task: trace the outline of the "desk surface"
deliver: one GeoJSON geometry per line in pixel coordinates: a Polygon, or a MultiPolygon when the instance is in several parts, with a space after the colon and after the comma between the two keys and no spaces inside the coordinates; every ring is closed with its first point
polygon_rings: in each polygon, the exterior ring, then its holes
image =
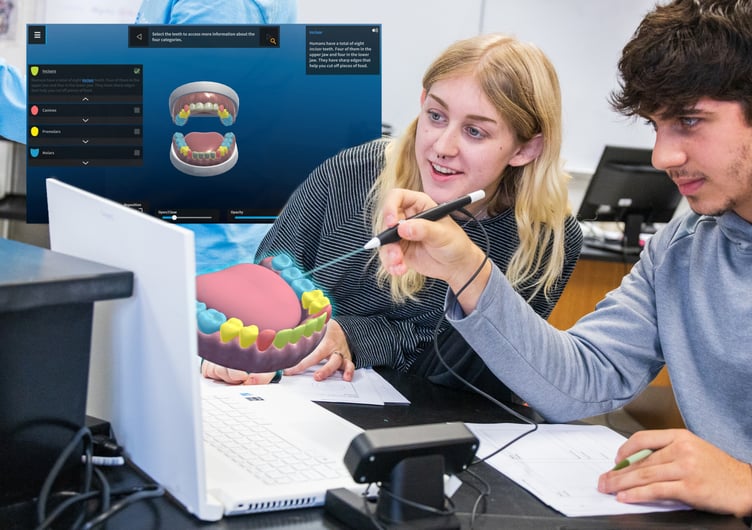
{"type": "Polygon", "coordinates": [[[25,221],[26,217],[26,196],[24,195],[10,194],[0,198],[0,219],[8,219],[25,221]]]}
{"type": "Polygon", "coordinates": [[[0,238],[0,312],[18,311],[32,308],[75,303],[78,304],[131,296],[133,288],[133,273],[16,241],[0,238]]]}
{"type": "Polygon", "coordinates": [[[639,254],[631,253],[627,253],[610,250],[605,250],[596,246],[588,244],[588,240],[584,240],[580,255],[580,259],[587,259],[600,261],[619,262],[633,264],[639,260],[639,254]]]}
{"type": "MultiPolygon", "coordinates": [[[[739,519],[693,511],[602,517],[568,518],[560,515],[486,464],[481,464],[473,470],[491,485],[491,494],[487,504],[487,511],[476,519],[473,528],[482,529],[512,528],[517,529],[624,529],[687,528],[740,529],[747,527],[739,519]]],[[[448,421],[489,422],[513,421],[510,416],[482,398],[472,393],[440,387],[418,378],[384,371],[383,375],[411,401],[411,406],[369,406],[346,404],[328,404],[324,406],[366,429],[373,428],[448,421]]],[[[236,529],[269,528],[310,529],[318,528],[337,529],[346,528],[319,508],[313,508],[227,518],[212,524],[202,523],[186,513],[166,497],[139,503],[128,508],[113,517],[107,525],[108,530],[131,529],[236,529]]],[[[470,514],[478,493],[468,484],[478,484],[464,473],[461,477],[465,482],[453,499],[463,528],[470,528],[470,514]]],[[[34,507],[27,504],[0,509],[0,521],[17,521],[17,525],[8,528],[31,528],[34,507]]],[[[143,482],[133,471],[121,469],[109,474],[111,487],[116,488],[143,482]]]]}

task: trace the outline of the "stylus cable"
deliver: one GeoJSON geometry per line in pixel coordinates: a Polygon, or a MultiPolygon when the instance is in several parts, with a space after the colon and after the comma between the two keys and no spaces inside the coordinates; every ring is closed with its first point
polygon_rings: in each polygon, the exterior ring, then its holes
{"type": "MultiPolygon", "coordinates": [[[[522,422],[531,425],[531,429],[522,433],[497,449],[493,452],[482,459],[477,460],[473,465],[485,461],[494,456],[520,439],[530,434],[538,429],[538,422],[521,414],[509,407],[493,396],[474,385],[468,381],[454,370],[446,361],[442,355],[438,343],[438,339],[440,326],[447,318],[447,314],[445,311],[437,323],[434,330],[433,339],[435,353],[444,368],[458,380],[478,394],[484,397],[502,409],[522,422]]],[[[489,259],[490,249],[490,239],[484,226],[468,211],[463,208],[458,211],[470,218],[462,225],[465,226],[471,222],[475,222],[481,230],[484,237],[484,259],[480,265],[473,274],[455,294],[455,299],[459,297],[475,279],[480,273],[489,259]]]]}
{"type": "MultiPolygon", "coordinates": [[[[433,343],[436,356],[447,371],[463,384],[522,422],[528,424],[532,427],[499,447],[484,458],[473,461],[470,465],[473,466],[484,462],[510,446],[524,437],[538,430],[538,424],[535,420],[522,415],[488,393],[482,390],[468,381],[454,370],[446,361],[442,355],[438,343],[439,330],[442,324],[447,318],[448,313],[444,312],[435,327],[433,335],[433,343]]],[[[470,212],[463,208],[458,210],[469,218],[463,225],[463,227],[472,222],[476,222],[484,237],[484,258],[480,265],[467,281],[454,295],[457,299],[477,277],[483,269],[489,259],[490,249],[490,239],[485,228],[470,212]]],[[[477,513],[482,501],[486,500],[490,496],[491,490],[490,485],[478,475],[472,472],[469,467],[465,471],[483,484],[484,490],[477,489],[479,494],[472,508],[470,528],[474,528],[477,513]]]]}

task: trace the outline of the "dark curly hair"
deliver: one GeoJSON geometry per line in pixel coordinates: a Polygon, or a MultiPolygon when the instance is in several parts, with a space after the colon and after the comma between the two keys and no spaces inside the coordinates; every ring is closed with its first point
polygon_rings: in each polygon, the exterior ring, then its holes
{"type": "Polygon", "coordinates": [[[747,122],[752,125],[752,0],[675,0],[665,5],[659,5],[645,17],[623,50],[619,63],[620,89],[611,93],[610,102],[616,110],[628,116],[648,116],[660,111],[661,117],[676,117],[704,97],[724,101],[736,101],[742,104],[747,122]]]}

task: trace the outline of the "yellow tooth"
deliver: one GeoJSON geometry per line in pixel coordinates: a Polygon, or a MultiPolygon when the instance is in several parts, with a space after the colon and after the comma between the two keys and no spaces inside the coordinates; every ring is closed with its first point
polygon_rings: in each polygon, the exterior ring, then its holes
{"type": "Polygon", "coordinates": [[[240,331],[240,346],[243,348],[247,348],[254,344],[257,340],[259,333],[259,329],[257,325],[253,325],[243,327],[240,331]]]}
{"type": "Polygon", "coordinates": [[[301,302],[304,309],[309,309],[309,307],[314,300],[318,298],[323,297],[323,292],[320,290],[313,290],[311,291],[307,291],[302,294],[301,298],[301,302]]]}
{"type": "Polygon", "coordinates": [[[309,314],[315,314],[323,309],[329,305],[330,305],[330,301],[325,297],[323,296],[311,301],[310,305],[308,309],[309,314]]]}
{"type": "Polygon", "coordinates": [[[229,319],[220,326],[220,337],[222,341],[226,343],[230,341],[240,334],[241,330],[243,327],[243,322],[239,319],[234,317],[229,319]]]}

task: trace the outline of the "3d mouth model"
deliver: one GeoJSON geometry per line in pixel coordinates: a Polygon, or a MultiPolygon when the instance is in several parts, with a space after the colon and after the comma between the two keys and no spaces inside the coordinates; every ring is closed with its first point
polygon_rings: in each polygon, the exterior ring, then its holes
{"type": "Polygon", "coordinates": [[[281,255],[263,260],[259,264],[241,263],[216,272],[199,275],[197,279],[197,297],[198,351],[200,356],[222,366],[256,373],[269,372],[294,366],[317,346],[326,332],[326,326],[333,312],[329,299],[294,265],[289,257],[281,255]]]}
{"type": "MultiPolygon", "coordinates": [[[[177,131],[173,136],[170,154],[170,159],[174,167],[184,173],[195,176],[211,176],[223,173],[234,167],[237,161],[238,153],[235,136],[231,131],[224,134],[217,132],[190,132],[186,134],[177,131]]],[[[192,119],[218,118],[221,124],[228,127],[234,124],[237,117],[239,106],[239,98],[236,92],[226,85],[210,81],[198,81],[185,84],[175,89],[169,97],[169,106],[173,122],[182,127],[192,119]]]]}

